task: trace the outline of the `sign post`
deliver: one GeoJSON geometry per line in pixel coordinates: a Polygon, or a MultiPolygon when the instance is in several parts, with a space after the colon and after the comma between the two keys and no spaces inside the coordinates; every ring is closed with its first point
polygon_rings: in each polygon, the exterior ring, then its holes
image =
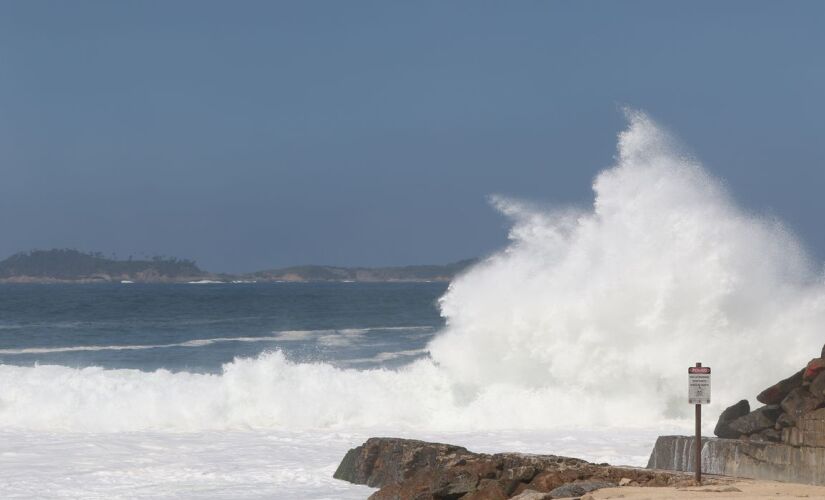
{"type": "Polygon", "coordinates": [[[701,436],[701,404],[710,404],[710,375],[711,371],[710,367],[702,367],[702,364],[697,362],[695,367],[688,367],[689,381],[689,403],[695,405],[695,477],[697,484],[701,484],[701,451],[702,447],[701,436]]]}

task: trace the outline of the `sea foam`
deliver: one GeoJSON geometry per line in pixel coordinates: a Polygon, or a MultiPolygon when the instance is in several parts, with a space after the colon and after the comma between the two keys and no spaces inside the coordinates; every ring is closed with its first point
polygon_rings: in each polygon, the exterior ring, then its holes
{"type": "Polygon", "coordinates": [[[648,426],[688,418],[686,367],[699,360],[713,369],[713,393],[708,422],[722,408],[795,371],[820,350],[825,330],[825,283],[795,237],[778,221],[740,210],[723,185],[676,145],[672,137],[643,113],[630,112],[628,129],[620,134],[616,164],[595,178],[593,206],[585,210],[550,210],[499,197],[493,203],[513,221],[509,245],[454,280],[440,304],[447,326],[428,346],[430,356],[396,370],[357,370],[288,361],[280,351],[227,363],[220,374],[38,366],[32,367],[0,366],[0,426],[7,428],[86,431],[244,429],[331,429],[385,427],[425,430],[542,429],[573,425],[648,426]]]}

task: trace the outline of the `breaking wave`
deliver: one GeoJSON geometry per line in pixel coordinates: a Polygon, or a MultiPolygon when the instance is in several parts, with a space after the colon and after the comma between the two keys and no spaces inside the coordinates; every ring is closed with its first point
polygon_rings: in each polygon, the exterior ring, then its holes
{"type": "Polygon", "coordinates": [[[313,341],[322,345],[335,346],[341,346],[348,345],[370,332],[379,331],[434,331],[436,327],[422,326],[395,326],[393,327],[379,327],[340,329],[308,330],[286,330],[277,332],[273,335],[269,336],[239,337],[222,337],[191,340],[173,343],[157,344],[90,345],[43,347],[10,348],[0,349],[0,355],[41,354],[94,351],[143,350],[182,347],[201,347],[219,343],[231,342],[252,343],[262,342],[266,343],[304,341],[313,341]]]}
{"type": "Polygon", "coordinates": [[[643,113],[630,112],[628,129],[619,135],[617,162],[594,180],[594,203],[588,210],[550,210],[499,197],[493,203],[513,221],[509,245],[456,279],[440,302],[447,325],[428,346],[431,358],[419,359],[399,369],[358,370],[289,362],[279,351],[226,364],[219,375],[51,366],[0,366],[0,427],[107,431],[157,429],[386,427],[451,430],[555,427],[569,425],[649,425],[687,417],[691,409],[686,400],[686,367],[699,360],[713,368],[713,412],[791,373],[820,350],[825,331],[825,283],[794,236],[776,220],[749,214],[737,206],[720,181],[709,175],[696,160],[681,152],[671,137],[643,113]]]}

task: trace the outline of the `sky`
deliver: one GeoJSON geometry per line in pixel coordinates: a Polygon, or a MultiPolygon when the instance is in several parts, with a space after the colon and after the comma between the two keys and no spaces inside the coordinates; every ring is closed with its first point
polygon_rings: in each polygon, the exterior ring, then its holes
{"type": "Polygon", "coordinates": [[[715,176],[722,178],[737,201],[752,211],[783,219],[819,261],[825,260],[825,125],[825,2],[522,1],[514,2],[413,1],[145,1],[141,2],[0,0],[0,258],[34,248],[74,248],[121,256],[162,255],[192,258],[209,271],[240,272],[299,264],[386,265],[441,263],[488,254],[506,244],[508,222],[488,204],[494,193],[553,205],[589,205],[593,176],[614,162],[616,134],[624,127],[623,105],[643,110],[676,134],[715,176]]]}

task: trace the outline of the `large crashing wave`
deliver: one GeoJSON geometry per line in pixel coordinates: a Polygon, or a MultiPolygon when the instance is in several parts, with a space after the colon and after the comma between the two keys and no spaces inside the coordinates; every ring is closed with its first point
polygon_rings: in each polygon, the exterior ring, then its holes
{"type": "Polygon", "coordinates": [[[431,357],[398,370],[341,370],[325,364],[295,364],[278,352],[228,363],[220,375],[48,366],[24,367],[0,366],[0,427],[102,431],[158,429],[386,427],[443,430],[542,428],[571,425],[651,425],[688,416],[691,408],[686,401],[686,367],[699,360],[713,368],[713,413],[794,371],[817,352],[825,338],[825,284],[793,236],[775,220],[750,215],[737,208],[719,181],[709,176],[696,161],[680,153],[672,138],[642,113],[629,113],[630,128],[620,134],[617,165],[601,173],[594,182],[595,201],[591,210],[542,210],[512,200],[495,199],[496,206],[513,220],[510,245],[454,281],[440,303],[448,325],[430,345],[431,357]]]}

